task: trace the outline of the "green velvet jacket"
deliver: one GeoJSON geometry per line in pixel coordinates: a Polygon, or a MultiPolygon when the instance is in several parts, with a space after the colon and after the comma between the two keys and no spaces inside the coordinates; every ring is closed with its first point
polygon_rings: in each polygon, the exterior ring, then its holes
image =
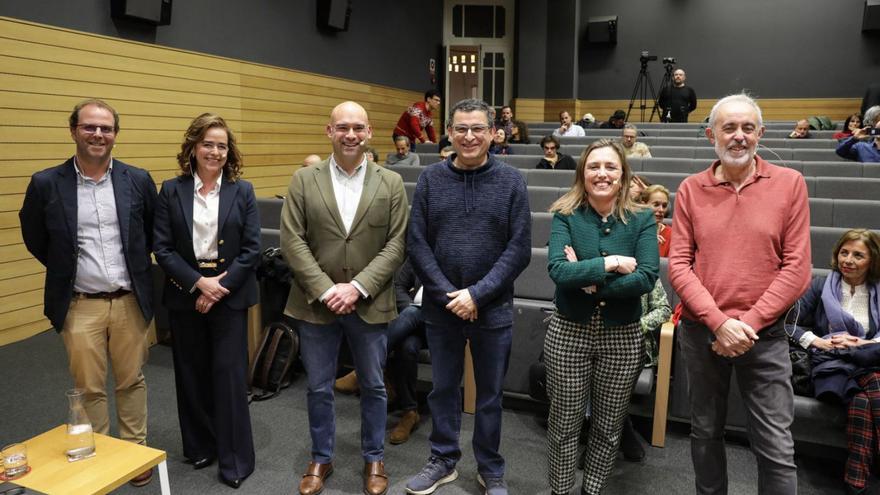
{"type": "Polygon", "coordinates": [[[558,312],[567,319],[584,324],[588,323],[596,307],[600,307],[606,326],[617,326],[639,321],[641,314],[641,295],[652,291],[658,276],[659,258],[655,223],[651,209],[646,209],[630,215],[625,223],[614,215],[609,216],[605,222],[588,204],[580,207],[570,215],[554,214],[549,242],[548,259],[548,269],[550,277],[556,284],[555,301],[558,312]],[[604,256],[617,255],[634,257],[637,261],[637,269],[628,275],[604,271],[604,256]],[[567,261],[564,251],[566,245],[573,246],[578,259],[575,263],[567,261]],[[581,288],[596,285],[597,291],[592,294],[585,293],[581,288]]]}

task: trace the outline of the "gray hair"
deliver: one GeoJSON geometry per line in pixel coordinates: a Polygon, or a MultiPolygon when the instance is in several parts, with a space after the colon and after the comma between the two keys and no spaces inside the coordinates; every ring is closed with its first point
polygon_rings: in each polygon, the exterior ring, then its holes
{"type": "Polygon", "coordinates": [[[410,143],[410,141],[408,137],[404,135],[397,135],[394,140],[395,142],[400,141],[404,141],[408,146],[410,143]]]}
{"type": "Polygon", "coordinates": [[[636,131],[638,134],[638,130],[637,128],[634,124],[626,123],[623,128],[624,130],[629,129],[636,131]]]}
{"type": "Polygon", "coordinates": [[[736,102],[741,103],[745,103],[753,107],[757,115],[757,123],[759,128],[763,126],[762,112],[755,99],[744,92],[741,93],[729,95],[717,101],[710,111],[708,123],[710,128],[714,128],[715,121],[719,108],[728,103],[736,102]]]}
{"type": "Polygon", "coordinates": [[[454,120],[454,114],[457,112],[468,113],[478,111],[485,112],[487,123],[490,127],[493,125],[490,116],[490,106],[485,102],[479,99],[465,99],[456,103],[449,111],[447,127],[451,127],[454,120]]]}
{"type": "Polygon", "coordinates": [[[863,125],[869,122],[872,126],[876,126],[878,120],[880,120],[880,105],[876,105],[866,109],[863,120],[863,125]]]}

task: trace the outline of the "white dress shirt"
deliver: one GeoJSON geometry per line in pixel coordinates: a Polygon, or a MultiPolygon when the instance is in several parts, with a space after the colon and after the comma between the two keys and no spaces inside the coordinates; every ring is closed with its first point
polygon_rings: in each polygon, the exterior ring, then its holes
{"type": "Polygon", "coordinates": [[[585,132],[583,128],[577,124],[571,124],[569,128],[563,133],[560,133],[558,128],[552,133],[557,136],[574,137],[581,137],[585,136],[585,132]]]}
{"type": "Polygon", "coordinates": [[[214,260],[219,257],[218,248],[219,197],[223,174],[221,173],[212,189],[203,197],[199,192],[204,184],[197,172],[194,172],[193,219],[193,230],[192,234],[194,255],[197,260],[214,260]]]}

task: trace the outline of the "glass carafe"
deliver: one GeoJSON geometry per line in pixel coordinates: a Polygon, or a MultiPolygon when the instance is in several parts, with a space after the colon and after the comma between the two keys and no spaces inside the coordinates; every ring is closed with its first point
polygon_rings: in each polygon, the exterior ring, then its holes
{"type": "Polygon", "coordinates": [[[81,389],[71,389],[66,392],[69,402],[69,412],[67,426],[66,453],[69,463],[87,458],[95,455],[95,446],[92,426],[84,408],[84,400],[85,392],[81,389]]]}

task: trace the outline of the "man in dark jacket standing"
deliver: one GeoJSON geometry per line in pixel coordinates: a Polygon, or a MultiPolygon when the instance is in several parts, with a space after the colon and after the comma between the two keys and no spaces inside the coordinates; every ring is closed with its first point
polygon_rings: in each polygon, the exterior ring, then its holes
{"type": "Polygon", "coordinates": [[[661,109],[661,120],[665,122],[688,122],[688,116],[697,106],[697,102],[695,91],[690,87],[685,85],[686,77],[685,70],[678,68],[673,73],[673,84],[662,89],[658,99],[658,105],[661,109]]]}
{"type": "Polygon", "coordinates": [[[473,357],[477,399],[473,447],[478,467],[477,479],[490,495],[507,495],[504,479],[504,459],[500,454],[502,385],[507,369],[512,337],[514,280],[529,263],[531,251],[530,212],[526,185],[520,173],[488,153],[493,130],[489,107],[484,101],[469,99],[458,102],[450,112],[448,132],[456,152],[445,161],[431,165],[420,175],[414,196],[407,242],[408,255],[417,274],[424,284],[423,311],[426,323],[426,334],[432,358],[433,388],[428,400],[432,416],[431,455],[425,467],[407,483],[407,493],[424,495],[457,478],[456,464],[462,455],[458,441],[461,419],[461,384],[465,346],[468,341],[473,357]]]}

